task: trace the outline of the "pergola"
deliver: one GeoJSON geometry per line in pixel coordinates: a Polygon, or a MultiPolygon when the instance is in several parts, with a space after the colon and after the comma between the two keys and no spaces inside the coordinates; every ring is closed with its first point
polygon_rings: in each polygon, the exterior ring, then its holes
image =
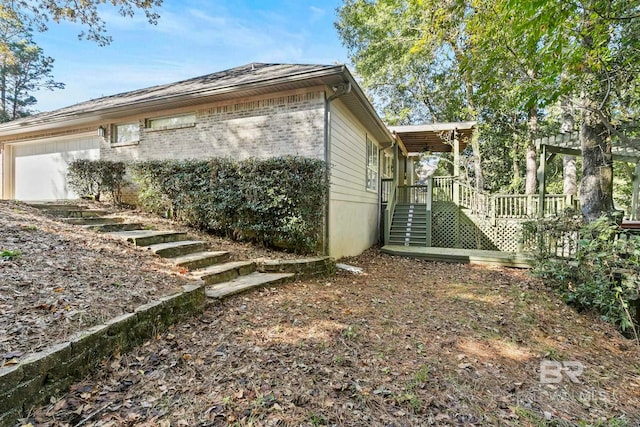
{"type": "MultiPolygon", "coordinates": [[[[539,139],[535,141],[540,157],[540,162],[538,168],[539,194],[541,206],[544,202],[544,196],[546,192],[546,164],[558,154],[581,156],[579,137],[579,133],[573,132],[539,139]]],[[[638,221],[638,208],[640,188],[640,143],[625,144],[619,141],[614,145],[612,145],[612,157],[614,161],[621,161],[635,164],[635,168],[633,172],[633,188],[631,212],[631,220],[638,221]]]]}
{"type": "MultiPolygon", "coordinates": [[[[453,155],[454,175],[458,177],[460,169],[460,154],[467,146],[470,141],[477,124],[474,120],[465,122],[455,122],[400,126],[389,126],[389,129],[393,134],[398,142],[398,147],[406,157],[419,154],[424,152],[441,153],[451,152],[453,155]]],[[[398,153],[396,153],[396,159],[398,159],[398,153]]]]}

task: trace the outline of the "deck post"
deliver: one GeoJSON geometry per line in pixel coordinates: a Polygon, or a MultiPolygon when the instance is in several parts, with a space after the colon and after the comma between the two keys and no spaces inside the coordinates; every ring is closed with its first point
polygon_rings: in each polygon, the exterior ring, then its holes
{"type": "Polygon", "coordinates": [[[546,182],[546,169],[547,153],[547,149],[546,145],[542,144],[540,148],[540,160],[538,169],[537,173],[537,177],[539,186],[539,199],[538,214],[538,218],[543,218],[545,214],[545,204],[546,182]]]}
{"type": "Polygon", "coordinates": [[[460,204],[460,187],[459,183],[460,175],[460,143],[458,135],[454,129],[453,150],[454,154],[453,159],[453,174],[454,178],[453,183],[453,201],[458,207],[460,204]]]}
{"type": "Polygon", "coordinates": [[[633,179],[632,207],[631,208],[631,220],[638,220],[640,217],[640,213],[638,212],[640,208],[639,204],[640,192],[640,161],[637,161],[635,169],[633,179]]]}
{"type": "Polygon", "coordinates": [[[430,248],[432,244],[432,226],[431,226],[433,190],[433,178],[429,177],[427,181],[426,202],[426,222],[425,220],[426,228],[426,240],[425,245],[430,248]]]}

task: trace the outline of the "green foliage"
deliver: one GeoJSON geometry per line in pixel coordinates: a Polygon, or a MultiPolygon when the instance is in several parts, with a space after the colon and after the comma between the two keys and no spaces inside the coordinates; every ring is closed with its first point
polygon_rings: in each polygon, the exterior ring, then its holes
{"type": "Polygon", "coordinates": [[[90,197],[99,202],[102,194],[107,192],[115,204],[121,204],[121,191],[125,181],[126,165],[122,162],[117,162],[101,160],[96,161],[83,159],[78,159],[70,162],[67,175],[67,182],[70,188],[71,188],[82,197],[90,197]]]}
{"type": "Polygon", "coordinates": [[[52,72],[54,59],[45,55],[42,49],[33,42],[30,28],[20,21],[22,17],[20,13],[9,13],[6,9],[8,2],[1,2],[0,7],[0,77],[0,123],[27,116],[32,112],[30,108],[37,102],[34,93],[42,88],[51,90],[64,88],[64,84],[54,81],[52,72]]]}
{"type": "Polygon", "coordinates": [[[4,259],[5,260],[11,260],[19,256],[22,253],[18,250],[17,250],[0,249],[0,258],[4,259]]]}
{"type": "Polygon", "coordinates": [[[264,160],[250,159],[238,162],[221,158],[203,161],[194,160],[141,162],[133,165],[133,175],[140,188],[139,199],[143,207],[157,213],[169,215],[198,228],[232,238],[257,242],[267,246],[281,247],[301,253],[319,252],[322,239],[325,197],[327,190],[326,169],[323,161],[297,157],[282,157],[264,160]]]}
{"type": "MultiPolygon", "coordinates": [[[[77,37],[94,41],[101,45],[107,45],[113,40],[107,35],[105,21],[100,15],[108,13],[108,6],[114,7],[116,13],[124,17],[132,17],[138,12],[143,12],[150,24],[156,24],[159,18],[156,9],[162,5],[162,0],[115,0],[108,2],[101,0],[84,0],[80,2],[71,2],[64,0],[17,0],[0,2],[0,16],[12,16],[16,18],[21,26],[32,27],[40,31],[46,31],[48,23],[52,21],[57,23],[64,21],[75,23],[84,28],[77,37]]],[[[3,45],[0,41],[0,51],[3,45]]]]}
{"type": "MultiPolygon", "coordinates": [[[[636,326],[633,322],[629,302],[638,298],[640,282],[640,238],[627,233],[606,217],[584,224],[574,216],[550,220],[543,220],[537,224],[536,263],[533,273],[561,292],[568,303],[600,313],[603,319],[615,324],[623,331],[632,331],[637,339],[636,326]],[[563,245],[574,245],[574,256],[570,258],[561,258],[555,255],[559,254],[558,241],[563,245]]],[[[532,228],[536,225],[529,223],[528,227],[532,228]]]]}

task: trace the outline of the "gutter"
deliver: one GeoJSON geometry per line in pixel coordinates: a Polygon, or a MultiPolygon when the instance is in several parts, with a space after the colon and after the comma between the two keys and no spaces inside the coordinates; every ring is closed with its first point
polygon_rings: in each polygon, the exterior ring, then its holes
{"type": "MultiPolygon", "coordinates": [[[[329,255],[329,221],[330,189],[330,176],[331,160],[330,141],[331,135],[330,131],[331,113],[331,102],[340,97],[351,93],[353,85],[352,85],[350,80],[335,87],[334,92],[331,96],[326,97],[326,90],[325,93],[324,126],[324,155],[326,166],[325,177],[329,183],[329,187],[325,198],[324,227],[323,251],[324,255],[329,255]]],[[[347,69],[343,66],[343,72],[347,69]]]]}
{"type": "Polygon", "coordinates": [[[192,79],[108,96],[82,102],[74,106],[78,107],[77,111],[73,105],[41,114],[45,117],[39,118],[40,114],[33,117],[10,122],[0,127],[0,132],[6,135],[14,133],[19,133],[25,129],[38,126],[54,126],[59,123],[65,123],[72,119],[92,121],[107,118],[111,116],[138,110],[143,111],[159,106],[166,106],[167,102],[176,103],[187,102],[197,99],[208,97],[224,95],[245,90],[255,90],[279,84],[288,84],[313,79],[322,79],[327,77],[345,75],[346,66],[336,66],[326,69],[316,70],[297,73],[289,75],[264,79],[242,84],[234,84],[212,88],[184,91],[178,94],[174,93],[165,95],[152,96],[143,92],[148,91],[160,91],[166,88],[186,82],[192,79]],[[109,99],[116,99],[123,97],[131,97],[135,99],[122,99],[119,104],[105,107],[99,104],[109,99]],[[89,104],[85,109],[81,108],[83,104],[89,104]],[[135,100],[137,95],[142,97],[135,100]],[[98,105],[90,105],[97,102],[98,105]],[[60,110],[72,110],[67,112],[60,110]]]}

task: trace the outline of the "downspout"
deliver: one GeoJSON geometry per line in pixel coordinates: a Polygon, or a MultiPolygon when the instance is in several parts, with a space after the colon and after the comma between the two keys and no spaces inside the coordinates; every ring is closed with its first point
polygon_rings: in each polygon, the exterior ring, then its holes
{"type": "MultiPolygon", "coordinates": [[[[352,87],[350,82],[346,82],[333,88],[334,92],[331,96],[327,97],[325,92],[324,126],[324,157],[326,164],[326,170],[325,175],[330,184],[331,152],[330,148],[331,136],[330,128],[331,116],[330,106],[332,101],[351,92],[352,87]]],[[[329,252],[329,210],[331,186],[330,185],[326,195],[324,218],[325,216],[323,251],[326,256],[329,252]]]]}

